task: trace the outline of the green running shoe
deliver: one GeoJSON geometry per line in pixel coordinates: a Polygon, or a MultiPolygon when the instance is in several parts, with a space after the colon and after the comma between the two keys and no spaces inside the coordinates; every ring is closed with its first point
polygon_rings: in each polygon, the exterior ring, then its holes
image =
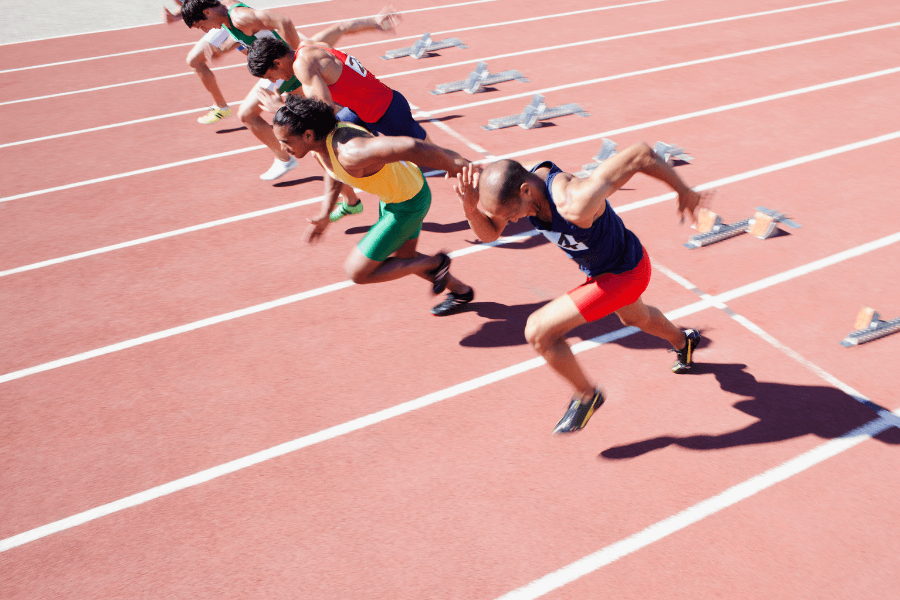
{"type": "Polygon", "coordinates": [[[357,214],[361,213],[363,210],[363,206],[361,201],[354,205],[348,205],[343,199],[331,213],[329,217],[330,222],[335,222],[348,215],[357,214]]]}

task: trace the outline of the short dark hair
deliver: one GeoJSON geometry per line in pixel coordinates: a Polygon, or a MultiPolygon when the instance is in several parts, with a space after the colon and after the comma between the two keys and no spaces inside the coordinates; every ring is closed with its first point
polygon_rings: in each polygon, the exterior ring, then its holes
{"type": "Polygon", "coordinates": [[[215,8],[223,5],[217,0],[184,0],[181,9],[181,14],[185,23],[189,28],[194,26],[198,22],[205,19],[203,12],[206,9],[215,8]]]}
{"type": "Polygon", "coordinates": [[[528,178],[530,172],[526,169],[517,161],[505,159],[497,162],[498,166],[501,170],[502,183],[498,192],[498,199],[501,206],[509,206],[518,201],[519,191],[522,185],[528,178]]]}
{"type": "Polygon", "coordinates": [[[254,77],[264,78],[267,71],[273,67],[276,59],[283,58],[291,52],[290,48],[286,43],[279,39],[271,37],[263,37],[255,40],[248,51],[247,60],[247,65],[250,72],[254,77]]]}
{"type": "Polygon", "coordinates": [[[319,99],[303,97],[295,95],[287,95],[286,104],[277,111],[272,124],[287,127],[292,135],[300,135],[308,130],[312,130],[317,141],[323,139],[334,130],[338,122],[333,109],[330,105],[319,99]]]}

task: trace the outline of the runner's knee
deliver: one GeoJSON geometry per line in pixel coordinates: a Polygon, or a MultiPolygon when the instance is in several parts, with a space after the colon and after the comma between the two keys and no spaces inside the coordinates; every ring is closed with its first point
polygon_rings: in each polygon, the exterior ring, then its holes
{"type": "Polygon", "coordinates": [[[545,349],[554,344],[560,336],[551,328],[547,326],[546,322],[537,313],[533,313],[527,320],[524,335],[529,344],[533,346],[536,351],[540,353],[545,349]]]}

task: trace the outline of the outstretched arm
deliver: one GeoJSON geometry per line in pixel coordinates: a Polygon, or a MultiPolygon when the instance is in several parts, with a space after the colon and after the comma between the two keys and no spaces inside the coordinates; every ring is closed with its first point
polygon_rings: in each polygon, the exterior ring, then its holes
{"type": "Polygon", "coordinates": [[[481,168],[473,164],[463,167],[457,175],[457,184],[453,186],[463,206],[466,217],[473,232],[484,242],[491,242],[499,238],[508,221],[497,217],[489,217],[478,208],[479,196],[478,186],[481,172],[481,168]]]}
{"type": "Polygon", "coordinates": [[[381,136],[377,137],[355,137],[342,146],[340,160],[341,164],[351,175],[359,176],[376,172],[389,162],[410,161],[421,167],[429,167],[433,169],[447,171],[449,176],[456,176],[463,168],[471,163],[454,151],[430,144],[412,137],[400,136],[381,136]]]}
{"type": "Polygon", "coordinates": [[[334,47],[343,35],[372,30],[383,31],[387,32],[394,31],[402,19],[400,14],[390,5],[383,8],[375,17],[351,20],[336,24],[313,35],[309,39],[315,42],[322,42],[334,47]]]}
{"type": "Polygon", "coordinates": [[[268,10],[258,10],[242,7],[232,12],[232,20],[235,26],[245,32],[255,33],[263,29],[276,31],[293,50],[300,46],[300,37],[290,18],[268,10]]]}
{"type": "Polygon", "coordinates": [[[688,215],[693,223],[696,219],[696,213],[702,196],[689,188],[666,162],[645,144],[634,144],[621,153],[615,155],[603,163],[587,179],[571,178],[562,182],[565,187],[563,196],[569,200],[560,210],[561,216],[575,225],[581,227],[589,227],[605,210],[607,198],[629,181],[634,174],[642,173],[666,183],[678,194],[678,212],[682,220],[688,215]]]}
{"type": "Polygon", "coordinates": [[[167,24],[171,24],[176,22],[182,20],[181,9],[182,0],[173,0],[178,4],[178,8],[173,11],[171,11],[166,7],[163,8],[164,12],[164,19],[167,24]]]}
{"type": "Polygon", "coordinates": [[[323,164],[324,176],[324,193],[320,213],[315,217],[307,220],[310,224],[305,234],[305,238],[308,243],[314,243],[318,241],[324,233],[330,223],[330,215],[337,203],[342,186],[342,184],[334,179],[323,164]]]}

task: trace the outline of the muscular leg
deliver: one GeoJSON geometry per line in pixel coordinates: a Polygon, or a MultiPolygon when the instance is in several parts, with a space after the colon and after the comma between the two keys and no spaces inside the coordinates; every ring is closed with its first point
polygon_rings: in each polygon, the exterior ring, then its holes
{"type": "Polygon", "coordinates": [[[201,40],[195,44],[187,56],[187,64],[197,75],[205,88],[211,95],[217,107],[223,108],[227,106],[227,102],[218,86],[216,78],[214,74],[207,65],[207,56],[216,51],[214,47],[204,40],[201,40]]]}
{"type": "Polygon", "coordinates": [[[530,315],[525,328],[525,338],[547,362],[552,369],[571,384],[577,397],[586,402],[593,397],[596,385],[588,380],[565,339],[565,335],[574,328],[587,322],[581,314],[574,302],[567,294],[556,299],[530,315]]]}
{"type": "Polygon", "coordinates": [[[282,149],[281,145],[275,136],[271,125],[263,119],[261,115],[262,111],[257,94],[255,85],[242,103],[238,111],[238,115],[241,120],[254,135],[262,142],[272,150],[278,160],[286,162],[290,159],[290,155],[282,149]]]}
{"type": "Polygon", "coordinates": [[[376,261],[366,257],[357,246],[353,249],[345,262],[345,269],[351,280],[358,284],[367,284],[385,282],[401,278],[410,275],[421,275],[438,267],[440,262],[437,257],[421,254],[415,251],[418,238],[407,241],[393,256],[383,261],[376,261]],[[406,256],[410,258],[401,258],[397,256],[406,256]]]}
{"type": "Polygon", "coordinates": [[[668,341],[674,348],[680,350],[685,347],[686,339],[684,332],[669,321],[659,309],[653,306],[646,306],[640,297],[637,301],[620,309],[615,312],[624,325],[637,327],[645,332],[668,341]]]}

